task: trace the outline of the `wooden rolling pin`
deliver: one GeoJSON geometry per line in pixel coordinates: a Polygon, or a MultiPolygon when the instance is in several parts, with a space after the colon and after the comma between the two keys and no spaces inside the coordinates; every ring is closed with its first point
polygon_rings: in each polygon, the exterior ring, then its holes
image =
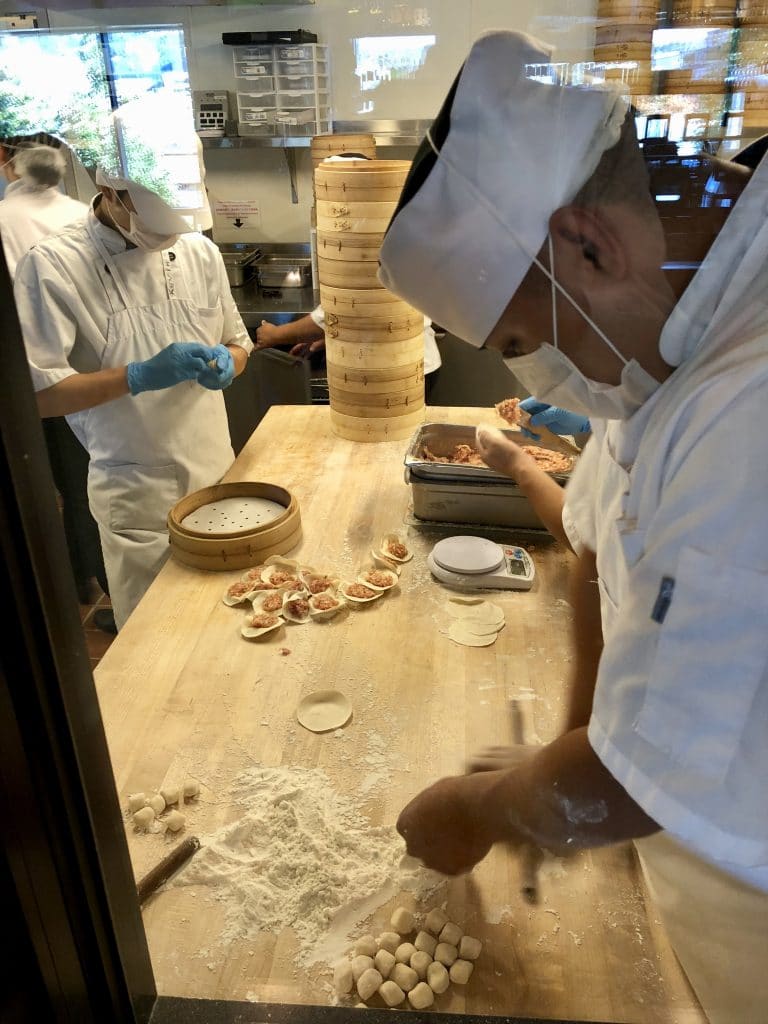
{"type": "Polygon", "coordinates": [[[200,840],[192,835],[181,842],[160,862],[143,877],[137,884],[137,893],[140,906],[166,881],[188,861],[200,847],[200,840]]]}
{"type": "MultiPolygon", "coordinates": [[[[526,902],[534,904],[538,902],[538,868],[543,858],[543,854],[540,848],[533,844],[524,844],[518,850],[518,857],[520,865],[522,882],[521,887],[521,892],[526,902]]],[[[525,720],[522,701],[515,698],[510,698],[509,703],[513,738],[514,744],[526,744],[526,737],[525,720]]]]}

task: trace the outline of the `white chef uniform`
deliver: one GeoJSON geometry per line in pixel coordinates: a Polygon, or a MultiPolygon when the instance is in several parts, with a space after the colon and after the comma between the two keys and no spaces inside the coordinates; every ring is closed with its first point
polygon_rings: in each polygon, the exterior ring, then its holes
{"type": "Polygon", "coordinates": [[[569,483],[563,521],[573,545],[596,550],[605,648],[600,664],[589,733],[591,745],[613,776],[665,831],[635,844],[676,952],[713,1024],[761,1024],[768,1019],[768,548],[765,529],[768,465],[760,438],[768,399],[768,160],[763,160],[665,327],[659,348],[675,371],[629,421],[598,422],[569,483]]]}
{"type": "Polygon", "coordinates": [[[20,179],[9,183],[6,187],[3,199],[0,203],[0,234],[10,275],[13,280],[16,267],[22,255],[41,239],[62,229],[75,222],[84,220],[88,212],[88,205],[71,198],[56,187],[41,188],[30,185],[20,179]]]}
{"type": "MultiPolygon", "coordinates": [[[[233,300],[219,249],[200,234],[184,234],[167,250],[153,253],[127,247],[123,236],[102,224],[90,211],[86,221],[38,244],[18,265],[15,292],[35,391],[43,390],[72,374],[146,360],[174,341],[240,345],[248,353],[253,346],[233,300]]],[[[123,625],[169,555],[166,519],[169,509],[185,494],[218,481],[234,461],[223,396],[189,380],[165,390],[128,395],[67,417],[69,424],[90,453],[89,499],[100,533],[117,627],[123,625]]]]}
{"type": "MultiPolygon", "coordinates": [[[[441,358],[431,321],[428,317],[424,317],[424,376],[439,369],[441,365],[441,358]]],[[[309,313],[313,321],[320,329],[325,330],[325,316],[321,304],[309,313]]]]}

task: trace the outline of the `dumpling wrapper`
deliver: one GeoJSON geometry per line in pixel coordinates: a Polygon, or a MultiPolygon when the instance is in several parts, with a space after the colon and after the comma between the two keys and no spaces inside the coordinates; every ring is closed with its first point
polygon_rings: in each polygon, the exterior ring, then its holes
{"type": "Polygon", "coordinates": [[[457,620],[457,623],[465,630],[479,636],[498,634],[505,626],[505,621],[498,623],[488,623],[481,621],[470,619],[466,620],[457,620]]]}
{"type": "Polygon", "coordinates": [[[460,621],[454,621],[449,628],[448,635],[451,640],[463,646],[474,647],[483,647],[492,645],[496,641],[497,633],[496,631],[486,635],[479,635],[467,628],[466,622],[460,621]]]}
{"type": "Polygon", "coordinates": [[[474,604],[460,603],[450,598],[446,606],[446,610],[454,619],[465,622],[470,620],[488,623],[503,623],[505,619],[503,610],[497,605],[482,600],[474,604]]]}

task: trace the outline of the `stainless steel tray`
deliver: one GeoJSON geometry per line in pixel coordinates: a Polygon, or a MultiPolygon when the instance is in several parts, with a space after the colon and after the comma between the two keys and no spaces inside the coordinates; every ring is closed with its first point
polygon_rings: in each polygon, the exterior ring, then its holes
{"type": "Polygon", "coordinates": [[[259,286],[269,288],[304,288],[311,282],[311,259],[303,257],[294,257],[278,255],[265,255],[258,262],[255,269],[259,286]]]}
{"type": "MultiPolygon", "coordinates": [[[[446,456],[459,444],[475,445],[475,426],[428,422],[421,425],[414,434],[405,455],[404,462],[406,473],[426,481],[470,481],[488,483],[510,483],[510,478],[489,468],[432,462],[424,459],[422,454],[425,444],[435,455],[446,456]]],[[[547,445],[522,435],[520,431],[506,429],[501,431],[518,443],[553,450],[547,445]]],[[[553,473],[552,477],[563,482],[568,479],[569,473],[553,473]]]]}

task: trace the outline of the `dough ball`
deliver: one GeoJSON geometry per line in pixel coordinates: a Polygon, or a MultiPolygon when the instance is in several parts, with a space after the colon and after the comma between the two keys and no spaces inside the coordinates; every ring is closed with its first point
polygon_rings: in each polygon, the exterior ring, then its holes
{"type": "Polygon", "coordinates": [[[441,963],[437,962],[432,962],[427,969],[427,982],[434,993],[438,995],[443,993],[448,989],[450,982],[449,973],[445,966],[441,963]]]}
{"type": "Polygon", "coordinates": [[[180,786],[170,786],[161,788],[159,792],[165,801],[166,806],[171,806],[179,802],[180,794],[180,786]]]}
{"type": "Polygon", "coordinates": [[[401,943],[401,938],[398,932],[384,932],[378,936],[377,941],[379,949],[384,949],[393,954],[401,943]]]}
{"type": "Polygon", "coordinates": [[[156,816],[154,810],[150,807],[145,806],[137,811],[133,816],[133,822],[137,829],[141,831],[146,831],[154,821],[156,816]]]}
{"type": "Polygon", "coordinates": [[[168,814],[163,823],[167,831],[178,832],[184,828],[186,820],[185,816],[175,809],[168,814]]]}
{"type": "Polygon", "coordinates": [[[452,964],[449,971],[450,980],[456,984],[463,985],[467,984],[474,968],[474,964],[469,961],[459,959],[452,964]]]}
{"type": "Polygon", "coordinates": [[[420,931],[417,935],[414,944],[416,950],[426,952],[432,959],[438,940],[426,931],[420,931]]]}
{"type": "Polygon", "coordinates": [[[374,965],[384,979],[388,979],[396,962],[394,954],[385,949],[379,949],[374,958],[374,965]]]}
{"type": "Polygon", "coordinates": [[[394,981],[386,980],[379,989],[379,993],[383,1000],[390,1008],[401,1004],[405,998],[405,993],[394,981]]]}
{"type": "Polygon", "coordinates": [[[425,980],[427,976],[427,969],[432,962],[432,958],[428,953],[418,950],[411,956],[410,965],[416,972],[420,980],[425,980]]]}
{"type": "Polygon", "coordinates": [[[351,964],[345,960],[335,964],[333,975],[333,982],[336,993],[340,995],[348,994],[352,989],[354,981],[351,964]]]}
{"type": "Polygon", "coordinates": [[[368,968],[360,977],[357,982],[357,992],[362,1000],[366,1001],[377,992],[383,983],[383,979],[380,973],[374,968],[368,968]]]}
{"type": "Polygon", "coordinates": [[[373,958],[365,955],[358,955],[353,958],[351,962],[351,967],[355,984],[366,970],[374,968],[374,962],[373,958]]]}
{"type": "Polygon", "coordinates": [[[446,943],[458,947],[463,934],[462,929],[452,922],[448,922],[444,926],[439,935],[439,942],[446,943]]]}
{"type": "Polygon", "coordinates": [[[357,1002],[359,1003],[355,1004],[355,1008],[363,1008],[367,1009],[368,1007],[366,1003],[362,1002],[357,1002]]]}
{"type": "Polygon", "coordinates": [[[459,957],[464,960],[474,961],[478,958],[482,949],[482,943],[477,939],[466,935],[461,938],[459,946],[459,957]]]}
{"type": "Polygon", "coordinates": [[[194,780],[186,780],[183,784],[182,789],[184,800],[189,801],[195,800],[199,797],[200,791],[200,787],[198,782],[194,780]]]}
{"type": "Polygon", "coordinates": [[[127,803],[129,813],[133,814],[137,811],[145,807],[147,802],[145,793],[141,792],[129,795],[127,803]]]}
{"type": "Polygon", "coordinates": [[[414,918],[412,913],[405,908],[399,907],[393,913],[390,922],[393,929],[401,935],[409,934],[414,929],[414,918]]]}
{"type": "Polygon", "coordinates": [[[413,1008],[419,1010],[424,1009],[432,1005],[434,1001],[434,995],[432,990],[429,985],[424,982],[421,982],[408,993],[408,1000],[413,1008]]]}
{"type": "Polygon", "coordinates": [[[146,805],[152,808],[157,816],[163,813],[166,807],[165,801],[161,794],[158,793],[153,795],[146,800],[146,805]]]}
{"type": "Polygon", "coordinates": [[[436,936],[438,936],[449,919],[443,910],[439,908],[433,908],[427,915],[425,922],[425,926],[426,930],[436,936]]]}
{"type": "Polygon", "coordinates": [[[356,941],[354,948],[355,955],[362,955],[374,957],[378,949],[378,945],[373,935],[365,935],[356,941]]]}
{"type": "Polygon", "coordinates": [[[392,970],[390,977],[404,992],[408,992],[416,986],[419,980],[416,972],[408,965],[404,963],[396,963],[392,970]]]}
{"type": "Polygon", "coordinates": [[[456,960],[458,956],[458,951],[455,945],[443,942],[439,942],[435,951],[434,959],[442,964],[446,967],[450,967],[456,960]]]}
{"type": "Polygon", "coordinates": [[[407,942],[405,943],[401,943],[397,948],[394,955],[397,962],[402,963],[409,964],[412,956],[416,951],[416,947],[411,943],[407,942]]]}

